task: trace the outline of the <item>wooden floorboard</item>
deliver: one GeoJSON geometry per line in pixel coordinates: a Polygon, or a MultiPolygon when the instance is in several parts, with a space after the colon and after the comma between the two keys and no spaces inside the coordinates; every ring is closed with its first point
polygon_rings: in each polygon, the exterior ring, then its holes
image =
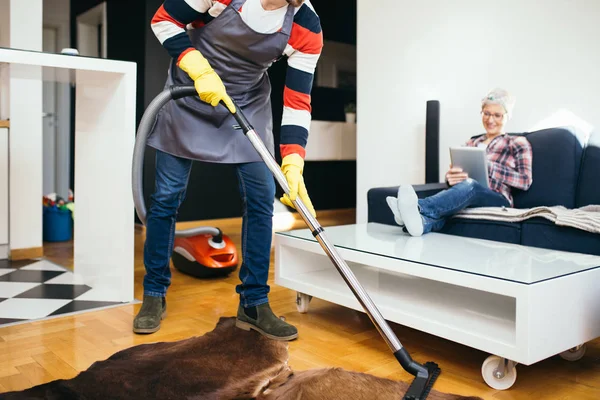
{"type": "MultiPolygon", "coordinates": [[[[131,305],[13,326],[0,329],[0,392],[24,389],[56,379],[68,379],[89,367],[93,362],[106,359],[117,351],[139,344],[160,341],[174,341],[202,334],[213,329],[220,316],[235,316],[238,299],[234,289],[238,282],[237,272],[225,279],[199,280],[186,276],[173,269],[172,285],[168,294],[168,314],[159,332],[144,337],[131,332],[132,320],[141,305],[131,305]]],[[[517,365],[517,382],[509,391],[495,391],[483,382],[480,372],[481,364],[488,354],[417,331],[392,324],[393,329],[414,358],[420,362],[435,361],[443,368],[442,373],[435,386],[437,390],[497,400],[524,399],[600,399],[600,340],[591,342],[583,359],[577,362],[569,362],[556,357],[529,366],[517,365]]],[[[290,344],[290,365],[297,370],[336,366],[393,379],[410,380],[411,376],[402,370],[365,314],[314,298],[308,314],[297,313],[294,292],[274,285],[272,268],[270,274],[271,292],[270,297],[274,310],[299,328],[300,338],[290,344]]],[[[137,227],[135,238],[135,296],[142,299],[144,229],[137,227]]],[[[73,242],[46,245],[44,256],[69,268],[73,265],[73,242]]],[[[354,223],[354,210],[321,213],[319,220],[323,226],[354,223]]],[[[240,219],[205,221],[208,225],[216,224],[239,245],[240,219]]],[[[303,223],[297,218],[294,227],[303,227],[303,223]]]]}

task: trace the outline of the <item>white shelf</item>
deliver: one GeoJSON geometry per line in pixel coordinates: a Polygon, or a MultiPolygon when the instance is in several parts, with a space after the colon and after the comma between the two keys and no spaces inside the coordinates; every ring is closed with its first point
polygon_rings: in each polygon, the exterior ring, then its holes
{"type": "MultiPolygon", "coordinates": [[[[514,298],[398,273],[383,270],[365,265],[349,262],[348,265],[386,319],[392,320],[404,325],[419,329],[431,324],[443,325],[446,330],[487,340],[495,341],[508,346],[516,346],[516,299],[514,298]]],[[[292,257],[298,262],[320,268],[312,271],[297,273],[289,268],[283,271],[279,278],[286,286],[290,285],[302,288],[302,292],[358,310],[364,311],[344,281],[340,274],[326,256],[293,249],[286,249],[286,261],[292,257]]]]}
{"type": "Polygon", "coordinates": [[[122,74],[136,74],[136,67],[135,63],[116,60],[59,54],[4,48],[0,47],[0,64],[5,63],[56,68],[63,69],[69,69],[83,71],[97,71],[122,74]]]}
{"type": "Polygon", "coordinates": [[[312,120],[306,150],[306,161],[356,160],[356,124],[343,122],[312,120]]]}

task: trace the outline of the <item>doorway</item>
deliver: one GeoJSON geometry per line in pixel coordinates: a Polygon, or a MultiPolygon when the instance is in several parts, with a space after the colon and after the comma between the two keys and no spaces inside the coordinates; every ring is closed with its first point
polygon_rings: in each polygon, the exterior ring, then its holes
{"type": "Polygon", "coordinates": [[[77,16],[77,45],[79,53],[82,56],[101,58],[107,58],[107,13],[106,2],[102,2],[101,4],[77,16]]]}

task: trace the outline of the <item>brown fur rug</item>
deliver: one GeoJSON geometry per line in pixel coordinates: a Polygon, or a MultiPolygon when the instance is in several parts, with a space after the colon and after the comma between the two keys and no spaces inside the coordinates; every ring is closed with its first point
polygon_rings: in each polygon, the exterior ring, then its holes
{"type": "MultiPolygon", "coordinates": [[[[248,332],[235,328],[235,318],[221,318],[214,330],[202,336],[175,342],[165,342],[135,346],[116,353],[106,360],[97,362],[71,380],[58,380],[22,391],[0,394],[1,400],[32,399],[62,400],[123,399],[234,399],[281,400],[386,399],[401,399],[408,388],[408,384],[336,368],[295,372],[288,367],[288,343],[268,340],[252,331],[248,332]]],[[[432,390],[428,398],[432,400],[479,399],[442,393],[432,390]]]]}

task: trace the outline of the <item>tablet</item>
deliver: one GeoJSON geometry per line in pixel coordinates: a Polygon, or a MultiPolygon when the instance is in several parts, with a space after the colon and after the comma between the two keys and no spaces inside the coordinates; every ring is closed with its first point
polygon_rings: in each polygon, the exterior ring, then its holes
{"type": "Polygon", "coordinates": [[[451,164],[455,167],[460,167],[463,171],[467,173],[469,177],[479,182],[483,186],[490,189],[488,173],[488,162],[485,148],[473,147],[451,147],[450,152],[451,164]]]}

